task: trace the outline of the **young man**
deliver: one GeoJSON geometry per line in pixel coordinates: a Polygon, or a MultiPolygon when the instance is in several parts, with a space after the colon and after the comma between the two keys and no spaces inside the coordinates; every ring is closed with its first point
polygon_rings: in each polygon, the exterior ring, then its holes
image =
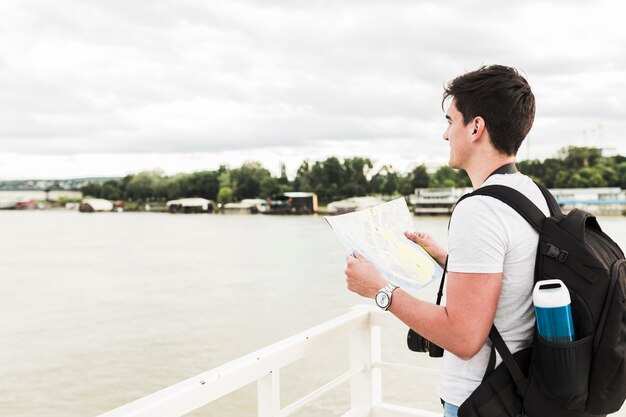
{"type": "MultiPolygon", "coordinates": [[[[407,238],[424,247],[441,266],[448,256],[448,272],[446,284],[446,306],[440,306],[417,299],[399,288],[387,288],[391,302],[382,305],[423,337],[445,349],[439,388],[440,395],[444,402],[444,417],[456,416],[458,408],[480,383],[487,367],[491,349],[488,333],[494,323],[512,353],[531,345],[534,321],[532,294],[534,267],[539,235],[524,219],[506,204],[488,196],[476,196],[462,201],[455,209],[450,222],[448,251],[441,247],[429,235],[422,233],[407,233],[407,238]]],[[[516,154],[533,123],[535,111],[535,100],[527,81],[513,68],[493,64],[462,75],[449,83],[444,92],[444,102],[451,99],[446,115],[448,126],[443,136],[450,146],[449,166],[467,171],[474,188],[490,184],[500,184],[514,188],[528,197],[548,216],[549,210],[541,192],[530,178],[520,173],[492,174],[502,166],[514,163],[516,154]]],[[[347,257],[346,278],[348,289],[362,296],[374,298],[388,283],[371,263],[358,253],[347,257]]],[[[501,361],[498,355],[496,366],[501,361]]]]}

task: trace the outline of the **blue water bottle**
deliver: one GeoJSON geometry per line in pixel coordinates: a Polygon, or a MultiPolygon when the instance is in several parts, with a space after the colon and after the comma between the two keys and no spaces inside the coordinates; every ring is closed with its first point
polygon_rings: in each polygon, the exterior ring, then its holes
{"type": "Polygon", "coordinates": [[[575,337],[571,309],[571,301],[569,291],[562,281],[558,279],[538,281],[533,289],[533,301],[536,315],[536,319],[539,335],[548,341],[561,343],[574,341],[575,337]]]}

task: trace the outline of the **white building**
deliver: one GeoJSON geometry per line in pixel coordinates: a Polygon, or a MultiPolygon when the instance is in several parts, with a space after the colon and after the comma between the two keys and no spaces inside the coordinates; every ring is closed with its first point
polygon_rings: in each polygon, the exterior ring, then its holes
{"type": "MultiPolygon", "coordinates": [[[[549,189],[561,207],[562,211],[566,213],[575,208],[582,209],[596,215],[622,215],[626,210],[626,193],[618,187],[606,187],[602,188],[593,188],[549,189]]],[[[429,215],[440,214],[449,215],[459,198],[465,194],[471,192],[473,188],[417,188],[409,201],[414,205],[414,213],[420,215],[429,215]]]]}

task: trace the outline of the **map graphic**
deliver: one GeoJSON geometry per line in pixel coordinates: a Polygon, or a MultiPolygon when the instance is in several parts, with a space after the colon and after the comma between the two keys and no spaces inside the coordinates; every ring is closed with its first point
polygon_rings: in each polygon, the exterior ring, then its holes
{"type": "Polygon", "coordinates": [[[362,253],[369,261],[373,263],[387,280],[406,289],[419,289],[429,284],[434,280],[441,277],[443,270],[431,256],[420,246],[406,238],[404,231],[415,231],[413,220],[404,198],[399,198],[368,209],[336,216],[324,216],[333,230],[343,247],[351,253],[356,250],[362,253]]]}

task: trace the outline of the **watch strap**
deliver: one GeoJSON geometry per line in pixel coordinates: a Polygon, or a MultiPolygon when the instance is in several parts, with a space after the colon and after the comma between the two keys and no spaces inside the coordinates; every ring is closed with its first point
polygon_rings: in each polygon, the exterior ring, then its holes
{"type": "Polygon", "coordinates": [[[384,292],[387,296],[389,301],[386,307],[381,306],[379,305],[383,310],[387,311],[391,305],[392,301],[392,295],[394,290],[398,288],[400,288],[396,285],[391,283],[386,283],[388,284],[377,292],[377,293],[384,292]]]}
{"type": "Polygon", "coordinates": [[[388,283],[384,288],[385,291],[388,292],[389,296],[391,297],[392,294],[395,289],[400,288],[396,285],[391,283],[388,283]]]}

